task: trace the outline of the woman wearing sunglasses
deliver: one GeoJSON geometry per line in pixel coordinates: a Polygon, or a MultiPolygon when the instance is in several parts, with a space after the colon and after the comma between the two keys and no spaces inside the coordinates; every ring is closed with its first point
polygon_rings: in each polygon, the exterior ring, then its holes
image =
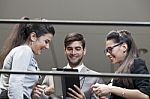
{"type": "MultiPolygon", "coordinates": [[[[113,64],[117,64],[119,65],[115,72],[116,73],[136,74],[149,74],[148,70],[144,61],[140,58],[139,57],[137,48],[135,43],[132,37],[130,32],[126,30],[119,30],[117,31],[111,31],[107,34],[106,39],[106,49],[104,50],[105,54],[110,60],[112,63],[113,64]]],[[[150,93],[150,84],[149,79],[143,78],[113,78],[110,83],[110,84],[107,85],[103,84],[96,84],[91,87],[93,91],[96,95],[100,97],[102,96],[106,96],[110,95],[110,99],[149,99],[150,93]]]]}

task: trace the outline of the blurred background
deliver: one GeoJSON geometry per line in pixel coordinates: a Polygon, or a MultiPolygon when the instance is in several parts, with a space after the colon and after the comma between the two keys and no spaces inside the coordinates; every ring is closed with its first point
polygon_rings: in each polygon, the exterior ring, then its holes
{"type": "MultiPolygon", "coordinates": [[[[0,0],[0,19],[18,19],[23,16],[27,16],[32,19],[37,18],[44,18],[50,20],[72,20],[93,21],[135,21],[135,22],[139,21],[146,22],[150,21],[150,0],[110,0],[96,0],[0,0]]],[[[41,70],[51,70],[52,67],[62,67],[66,65],[67,61],[64,52],[63,41],[67,33],[74,32],[82,32],[85,37],[86,41],[87,53],[84,59],[85,65],[90,68],[99,72],[107,73],[111,73],[115,67],[111,64],[104,54],[105,42],[105,36],[110,30],[117,29],[126,29],[132,32],[132,34],[140,51],[141,58],[145,59],[148,68],[150,71],[150,43],[149,45],[150,39],[150,27],[138,26],[94,26],[66,25],[54,25],[56,32],[56,34],[51,45],[51,48],[45,52],[41,55],[37,57],[39,65],[41,70]]],[[[4,42],[4,41],[10,32],[14,24],[0,24],[0,50],[4,42]]]]}

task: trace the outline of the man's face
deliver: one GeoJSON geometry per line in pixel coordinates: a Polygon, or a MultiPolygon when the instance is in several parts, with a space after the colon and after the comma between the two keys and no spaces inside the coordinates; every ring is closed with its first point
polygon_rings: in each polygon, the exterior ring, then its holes
{"type": "Polygon", "coordinates": [[[75,66],[79,65],[82,60],[83,56],[85,55],[86,51],[87,50],[83,49],[81,41],[75,41],[73,42],[65,48],[65,53],[67,57],[69,64],[71,67],[77,67],[75,66]]]}

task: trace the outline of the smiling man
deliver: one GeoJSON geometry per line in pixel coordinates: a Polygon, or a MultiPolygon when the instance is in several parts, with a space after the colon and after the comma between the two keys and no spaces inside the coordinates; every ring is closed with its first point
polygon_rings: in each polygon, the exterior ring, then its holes
{"type": "MultiPolygon", "coordinates": [[[[83,61],[82,61],[86,53],[85,39],[84,38],[82,34],[78,33],[70,33],[66,35],[64,42],[64,49],[66,57],[68,61],[68,65],[63,68],[72,69],[78,69],[78,72],[89,74],[87,73],[98,73],[88,68],[84,65],[83,61]]],[[[80,88],[75,85],[73,89],[69,88],[69,92],[71,93],[66,93],[70,96],[68,97],[63,97],[66,99],[99,99],[91,90],[91,86],[94,84],[99,83],[103,83],[103,79],[99,77],[92,77],[80,76],[80,88]]],[[[48,96],[54,95],[53,94],[55,89],[54,86],[53,77],[51,76],[46,76],[41,87],[38,85],[34,91],[33,90],[34,94],[38,97],[40,97],[42,93],[43,93],[48,96]],[[44,91],[42,88],[42,86],[45,86],[46,84],[46,87],[44,91]]]]}
{"type": "MultiPolygon", "coordinates": [[[[83,61],[82,61],[86,53],[85,39],[84,38],[82,34],[78,33],[68,33],[70,34],[66,35],[64,42],[64,48],[65,52],[68,62],[67,66],[63,67],[66,68],[78,69],[78,72],[85,73],[96,73],[95,71],[91,70],[84,65],[83,61]]],[[[76,91],[72,89],[69,90],[74,94],[68,93],[69,94],[71,98],[78,99],[98,99],[98,97],[96,97],[96,95],[92,93],[90,87],[91,89],[91,85],[100,82],[98,83],[103,83],[103,79],[98,77],[82,77],[84,76],[80,77],[80,88],[76,87],[78,86],[73,86],[75,87],[77,91],[76,91]]]]}

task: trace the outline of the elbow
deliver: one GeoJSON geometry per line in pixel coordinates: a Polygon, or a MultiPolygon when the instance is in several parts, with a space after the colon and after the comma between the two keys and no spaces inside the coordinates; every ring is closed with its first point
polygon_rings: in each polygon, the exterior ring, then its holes
{"type": "Polygon", "coordinates": [[[145,95],[143,99],[150,99],[150,97],[147,95],[145,95]]]}
{"type": "Polygon", "coordinates": [[[140,98],[145,99],[150,99],[150,97],[146,94],[142,93],[142,97],[140,98]]]}

